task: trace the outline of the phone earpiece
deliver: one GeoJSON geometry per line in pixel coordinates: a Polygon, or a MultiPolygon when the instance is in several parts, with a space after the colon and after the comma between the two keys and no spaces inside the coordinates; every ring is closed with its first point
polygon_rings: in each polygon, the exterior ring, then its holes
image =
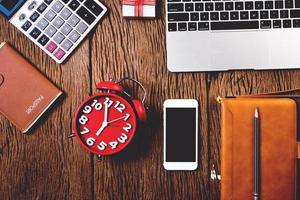
{"type": "Polygon", "coordinates": [[[142,121],[146,121],[147,119],[146,109],[145,108],[142,102],[143,101],[141,101],[137,99],[133,99],[132,102],[134,106],[139,119],[142,121]]]}
{"type": "Polygon", "coordinates": [[[123,92],[124,91],[123,87],[119,84],[111,81],[103,81],[105,82],[101,82],[96,85],[97,90],[98,89],[105,90],[110,90],[119,92],[123,92]]]}

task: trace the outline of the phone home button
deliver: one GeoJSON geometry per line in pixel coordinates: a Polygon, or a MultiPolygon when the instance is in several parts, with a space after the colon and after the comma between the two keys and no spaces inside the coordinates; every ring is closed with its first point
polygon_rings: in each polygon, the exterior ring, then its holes
{"type": "Polygon", "coordinates": [[[1,86],[4,82],[4,77],[1,73],[0,76],[0,88],[1,86]]]}

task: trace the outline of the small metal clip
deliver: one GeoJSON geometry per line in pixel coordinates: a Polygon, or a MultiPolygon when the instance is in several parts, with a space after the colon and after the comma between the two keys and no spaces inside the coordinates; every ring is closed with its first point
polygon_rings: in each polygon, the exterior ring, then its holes
{"type": "Polygon", "coordinates": [[[217,171],[216,172],[215,168],[213,163],[212,168],[210,175],[211,180],[221,180],[221,175],[219,175],[217,171]]]}
{"type": "Polygon", "coordinates": [[[69,139],[73,139],[75,136],[75,134],[73,133],[69,133],[71,134],[68,134],[67,138],[69,139]]]}

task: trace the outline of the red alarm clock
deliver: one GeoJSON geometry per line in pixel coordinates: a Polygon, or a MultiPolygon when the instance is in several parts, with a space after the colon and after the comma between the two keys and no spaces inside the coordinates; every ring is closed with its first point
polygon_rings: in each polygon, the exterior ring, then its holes
{"type": "Polygon", "coordinates": [[[141,83],[134,79],[128,78],[124,78],[116,82],[107,81],[98,83],[96,88],[103,92],[94,95],[86,99],[79,107],[76,113],[73,124],[73,128],[76,137],[81,145],[90,152],[100,155],[111,155],[119,152],[127,146],[133,138],[136,132],[138,123],[146,120],[146,111],[144,106],[144,102],[147,94],[145,89],[141,83]],[[133,99],[123,88],[120,83],[125,80],[130,80],[138,84],[143,90],[145,94],[143,100],[133,99]]]}

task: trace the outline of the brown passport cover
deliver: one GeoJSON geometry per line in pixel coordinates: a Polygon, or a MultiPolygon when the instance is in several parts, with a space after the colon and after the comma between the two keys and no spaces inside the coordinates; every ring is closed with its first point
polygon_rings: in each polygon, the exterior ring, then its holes
{"type": "Polygon", "coordinates": [[[226,98],[222,100],[221,125],[221,200],[244,200],[253,199],[254,184],[253,181],[254,171],[253,162],[253,144],[254,140],[253,131],[253,121],[255,108],[259,107],[260,117],[261,151],[261,199],[266,200],[291,200],[296,199],[296,173],[297,149],[297,106],[294,100],[287,98],[226,98]]]}
{"type": "Polygon", "coordinates": [[[41,116],[62,93],[59,89],[58,89],[50,82],[26,60],[11,47],[10,47],[8,43],[1,43],[0,48],[0,112],[15,125],[18,129],[24,133],[28,131],[41,116]]]}

